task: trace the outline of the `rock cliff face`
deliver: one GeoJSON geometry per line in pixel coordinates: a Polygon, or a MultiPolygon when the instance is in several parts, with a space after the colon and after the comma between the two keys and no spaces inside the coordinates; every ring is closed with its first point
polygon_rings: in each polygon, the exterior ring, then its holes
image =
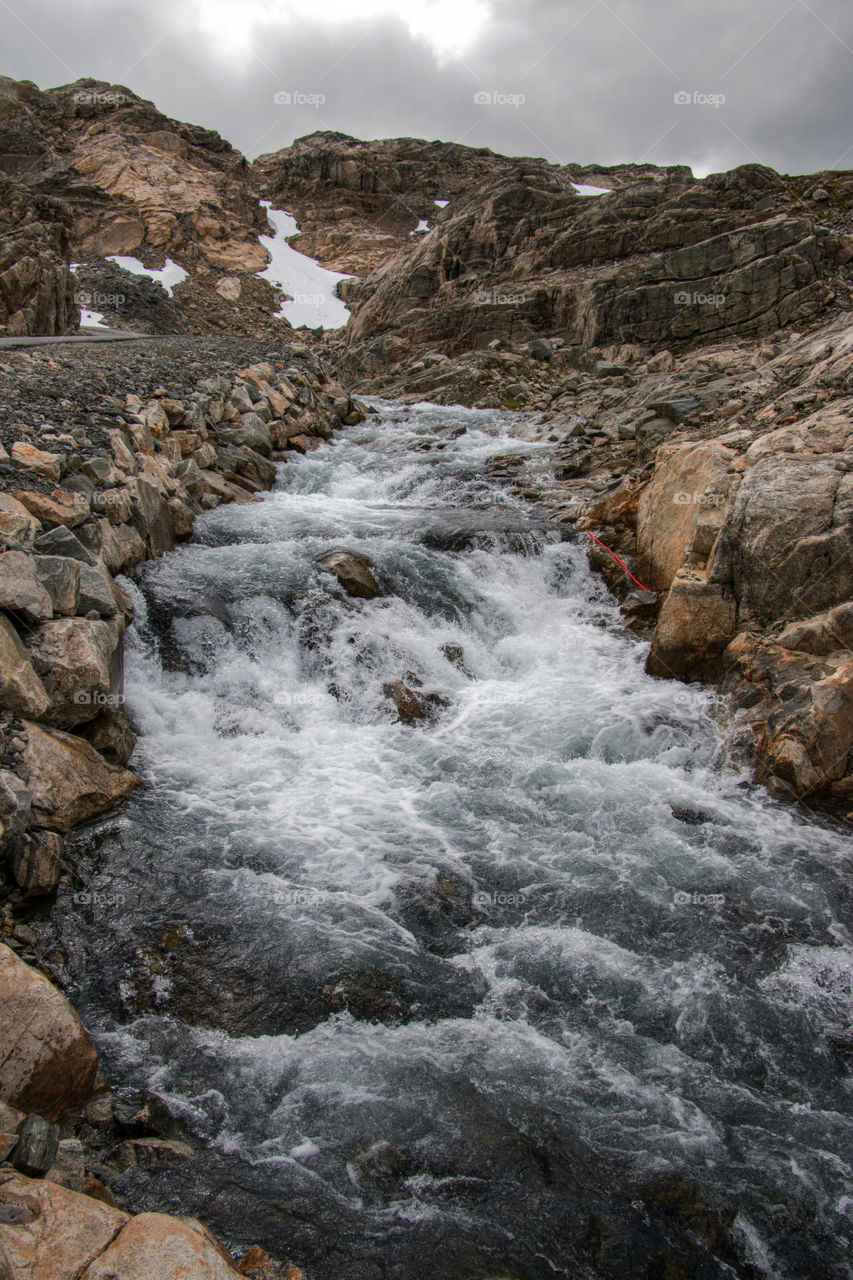
{"type": "Polygon", "coordinates": [[[75,298],[75,281],[67,266],[72,218],[70,207],[57,200],[33,193],[26,187],[0,175],[0,335],[62,334],[77,327],[79,311],[75,298]]]}
{"type": "MultiPolygon", "coordinates": [[[[383,264],[349,292],[355,308],[347,333],[351,364],[380,375],[431,350],[455,356],[501,338],[516,342],[551,335],[585,350],[615,343],[684,344],[742,334],[759,335],[812,320],[840,297],[849,298],[849,265],[853,250],[846,218],[833,228],[804,196],[817,180],[787,179],[753,165],[698,181],[680,169],[624,179],[606,196],[588,197],[577,194],[566,170],[502,177],[450,204],[430,232],[383,264]]],[[[853,179],[840,174],[828,181],[837,204],[849,205],[853,179]]]]}

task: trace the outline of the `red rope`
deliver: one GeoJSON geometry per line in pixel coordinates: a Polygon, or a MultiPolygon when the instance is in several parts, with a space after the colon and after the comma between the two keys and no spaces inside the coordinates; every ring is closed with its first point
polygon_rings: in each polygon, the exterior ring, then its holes
{"type": "Polygon", "coordinates": [[[593,540],[617,561],[631,579],[642,590],[648,590],[630,571],[623,561],[598,538],[588,530],[586,531],[593,540]]]}

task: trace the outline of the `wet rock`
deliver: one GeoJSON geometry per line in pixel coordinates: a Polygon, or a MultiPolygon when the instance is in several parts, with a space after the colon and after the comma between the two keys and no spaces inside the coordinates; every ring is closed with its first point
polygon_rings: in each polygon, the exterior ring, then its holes
{"type": "Polygon", "coordinates": [[[57,1154],[59,1141],[59,1127],[49,1123],[40,1115],[34,1113],[27,1116],[18,1130],[18,1141],[14,1150],[12,1161],[18,1171],[31,1177],[46,1173],[54,1163],[57,1154]]]}
{"type": "Polygon", "coordinates": [[[333,550],[319,556],[316,562],[321,572],[331,574],[336,577],[348,595],[356,598],[373,599],[381,594],[367,558],[357,553],[345,550],[333,550]]]}
{"type": "Polygon", "coordinates": [[[392,702],[396,708],[399,721],[404,724],[410,724],[429,717],[430,710],[423,696],[410,688],[401,680],[394,680],[383,685],[383,695],[392,702]]]}
{"type": "Polygon", "coordinates": [[[33,822],[38,826],[63,832],[107,809],[129,790],[140,784],[132,772],[108,764],[88,743],[73,735],[25,721],[27,736],[24,759],[29,775],[33,798],[33,822]]]}
{"type": "Polygon", "coordinates": [[[112,1159],[122,1169],[136,1167],[150,1169],[173,1168],[194,1159],[196,1153],[190,1145],[180,1141],[147,1136],[142,1138],[132,1139],[122,1144],[112,1159]]]}
{"type": "Polygon", "coordinates": [[[263,1249],[256,1245],[251,1247],[239,1260],[238,1267],[240,1274],[250,1280],[306,1280],[305,1274],[293,1264],[281,1262],[267,1254],[263,1249]]]}
{"type": "Polygon", "coordinates": [[[113,706],[105,709],[93,720],[76,727],[76,733],[83,738],[110,764],[120,766],[127,765],[131,758],[137,742],[137,737],[121,707],[113,706]]]}
{"type": "Polygon", "coordinates": [[[399,985],[391,976],[372,970],[365,970],[338,978],[324,985],[321,995],[322,1008],[325,1014],[347,1011],[360,1020],[394,1025],[408,1018],[409,1006],[400,993],[399,985]]]}
{"type": "Polygon", "coordinates": [[[465,662],[464,649],[462,645],[448,642],[441,646],[441,651],[448,662],[464,674],[470,677],[470,672],[465,662]]]}
{"type": "Polygon", "coordinates": [[[0,945],[0,1099],[24,1111],[35,1111],[53,1121],[65,1110],[85,1102],[92,1090],[97,1069],[97,1054],[77,1015],[63,995],[44,977],[17,958],[8,947],[0,945]]]}
{"type": "Polygon", "coordinates": [[[25,895],[40,896],[51,893],[56,887],[63,870],[63,844],[61,836],[57,832],[41,831],[27,834],[12,852],[7,853],[7,858],[14,880],[25,895]]]}
{"type": "Polygon", "coordinates": [[[8,551],[0,555],[0,607],[33,622],[39,622],[52,617],[53,610],[50,598],[39,578],[35,568],[33,557],[19,551],[8,551]]]}

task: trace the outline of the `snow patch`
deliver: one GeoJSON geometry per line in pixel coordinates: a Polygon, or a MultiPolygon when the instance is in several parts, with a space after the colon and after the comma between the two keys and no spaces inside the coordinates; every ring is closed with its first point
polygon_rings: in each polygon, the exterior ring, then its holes
{"type": "Polygon", "coordinates": [[[427,220],[421,219],[414,230],[409,233],[413,235],[424,232],[429,231],[429,225],[427,220]]]}
{"type": "Polygon", "coordinates": [[[346,274],[333,272],[324,268],[311,258],[296,251],[287,241],[288,237],[298,234],[298,226],[293,216],[285,211],[272,209],[269,200],[262,203],[275,230],[274,236],[259,236],[260,241],[270,254],[270,264],[257,275],[290,295],[292,300],[283,302],[278,315],[286,318],[295,326],[304,324],[310,327],[339,328],[345,326],[349,317],[349,310],[334,291],[338,281],[349,278],[346,274]]]}
{"type": "Polygon", "coordinates": [[[611,189],[607,188],[603,188],[587,184],[571,183],[577,194],[588,197],[591,196],[599,196],[609,194],[611,189]]]}
{"type": "Polygon", "coordinates": [[[173,261],[167,257],[164,267],[158,270],[146,268],[137,258],[131,256],[115,255],[109,255],[108,260],[114,262],[120,267],[136,275],[143,275],[161,284],[171,298],[174,288],[188,278],[188,272],[173,261]]]}
{"type": "Polygon", "coordinates": [[[449,204],[449,201],[445,199],[435,199],[434,202],[438,207],[443,209],[445,207],[449,204]]]}

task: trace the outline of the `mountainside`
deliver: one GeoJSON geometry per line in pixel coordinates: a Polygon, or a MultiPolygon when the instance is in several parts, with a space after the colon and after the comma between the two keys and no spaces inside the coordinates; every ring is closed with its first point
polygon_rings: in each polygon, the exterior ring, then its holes
{"type": "MultiPolygon", "coordinates": [[[[60,200],[70,213],[66,260],[89,261],[112,255],[133,255],[148,267],[160,268],[170,257],[190,272],[187,281],[179,286],[178,298],[185,326],[198,333],[231,330],[257,336],[283,334],[289,326],[275,317],[278,295],[271,285],[255,277],[269,259],[257,236],[269,232],[266,215],[253,188],[251,169],[244,157],[212,130],[171,120],[126,87],[88,79],[43,92],[32,83],[0,79],[0,170],[35,196],[60,200]]],[[[122,327],[136,327],[137,317],[131,304],[121,314],[122,327]]],[[[168,313],[161,324],[148,317],[154,331],[175,332],[168,313]]],[[[66,313],[58,332],[76,329],[76,321],[66,313]]]]}
{"type": "Polygon", "coordinates": [[[558,183],[565,190],[571,182],[612,185],[663,172],[655,166],[558,166],[536,157],[504,157],[484,148],[410,138],[363,141],[343,134],[322,131],[297,139],[291,146],[259,157],[254,164],[261,189],[274,203],[282,201],[296,216],[302,232],[299,248],[334,269],[362,277],[383,264],[393,253],[410,248],[419,223],[435,224],[443,204],[476,198],[477,193],[496,182],[558,183]]]}

